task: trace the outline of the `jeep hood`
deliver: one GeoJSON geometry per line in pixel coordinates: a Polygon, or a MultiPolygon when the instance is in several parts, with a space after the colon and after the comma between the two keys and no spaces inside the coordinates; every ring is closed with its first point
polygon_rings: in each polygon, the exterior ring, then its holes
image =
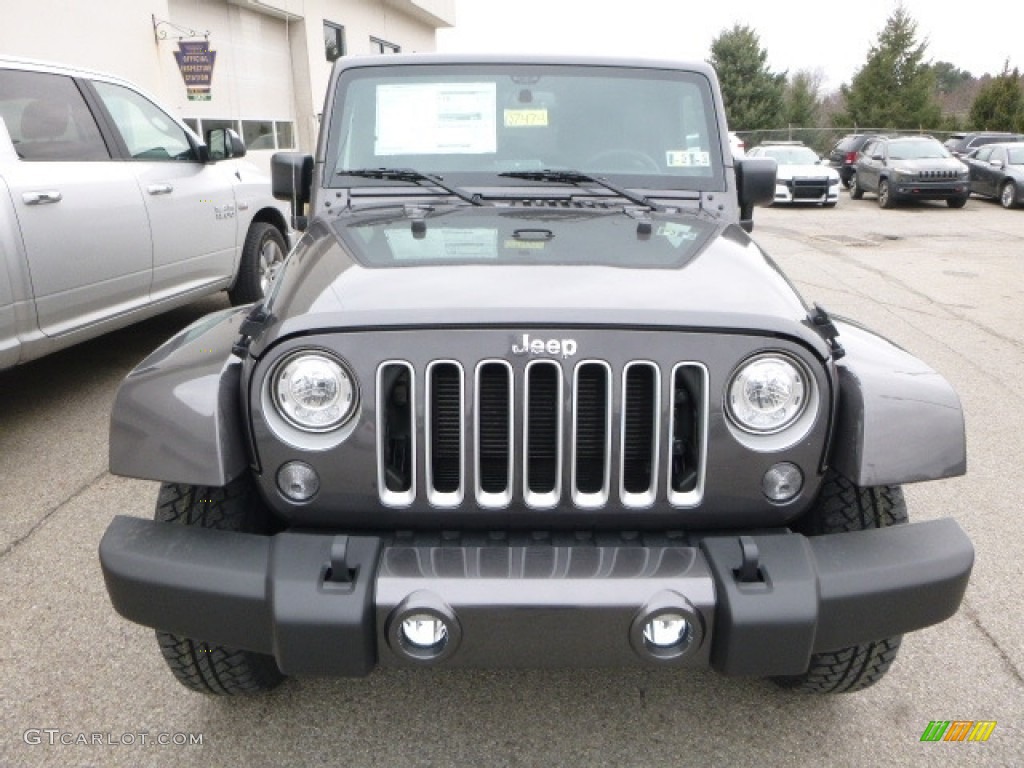
{"type": "Polygon", "coordinates": [[[740,227],[722,223],[705,214],[515,207],[457,207],[439,213],[393,206],[375,211],[314,220],[280,274],[266,303],[268,319],[250,349],[257,355],[280,338],[294,334],[334,330],[422,326],[569,326],[668,327],[782,334],[805,339],[825,352],[820,337],[809,328],[806,305],[777,267],[740,227]]]}

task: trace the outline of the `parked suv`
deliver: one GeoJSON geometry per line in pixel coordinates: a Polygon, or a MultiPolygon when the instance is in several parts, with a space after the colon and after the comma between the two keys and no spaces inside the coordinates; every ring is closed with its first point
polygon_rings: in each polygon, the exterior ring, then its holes
{"type": "Polygon", "coordinates": [[[962,208],[969,198],[968,171],[966,165],[956,158],[936,139],[926,136],[904,136],[900,137],[874,137],[867,142],[859,153],[850,192],[853,199],[861,199],[865,192],[876,193],[879,207],[890,208],[899,202],[909,200],[945,200],[950,208],[962,208]]]}
{"type": "Polygon", "coordinates": [[[128,375],[113,404],[109,462],[114,473],[161,481],[154,521],[118,515],[104,534],[99,554],[110,599],[122,616],[156,629],[161,652],[178,681],[197,692],[232,694],[267,690],[287,675],[366,675],[377,665],[416,667],[647,666],[713,668],[725,674],[772,676],[784,687],[822,693],[862,689],[880,679],[894,659],[902,633],[940,622],[957,611],[973,562],[971,541],[949,517],[909,525],[901,485],[965,472],[964,426],[959,399],[939,373],[881,337],[806,303],[749,235],[753,206],[774,198],[775,160],[732,155],[717,77],[709,65],[597,58],[407,55],[340,58],[333,67],[316,155],[278,154],[272,164],[275,191],[309,224],[263,303],[208,316],[166,343],[128,375]]]}
{"type": "Polygon", "coordinates": [[[954,133],[944,142],[944,146],[957,158],[962,158],[979,147],[987,144],[996,143],[1019,142],[1024,141],[1024,135],[1005,132],[972,132],[970,133],[954,133]]]}
{"type": "Polygon", "coordinates": [[[0,369],[29,360],[213,292],[227,290],[235,305],[262,299],[269,281],[287,253],[287,209],[272,198],[269,180],[241,158],[246,148],[232,131],[212,131],[205,144],[153,100],[126,81],[98,73],[0,57],[0,369]]]}
{"type": "Polygon", "coordinates": [[[849,134],[841,139],[832,147],[827,156],[828,164],[838,172],[842,184],[847,190],[851,187],[854,174],[857,155],[864,144],[877,134],[849,134]]]}

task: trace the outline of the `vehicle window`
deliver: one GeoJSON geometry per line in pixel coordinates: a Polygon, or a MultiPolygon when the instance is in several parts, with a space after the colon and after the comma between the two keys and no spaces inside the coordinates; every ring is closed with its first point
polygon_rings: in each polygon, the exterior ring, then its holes
{"type": "MultiPolygon", "coordinates": [[[[657,70],[620,70],[604,67],[446,65],[442,67],[423,67],[419,74],[389,75],[387,67],[350,70],[339,80],[340,95],[330,125],[328,168],[334,171],[383,167],[415,169],[435,173],[495,174],[505,172],[560,169],[643,177],[643,185],[668,187],[681,176],[719,186],[723,176],[721,144],[708,81],[698,75],[665,74],[657,70]]],[[[330,180],[334,187],[360,184],[350,177],[330,180]]]]}
{"type": "Polygon", "coordinates": [[[1016,147],[1008,149],[1008,163],[1011,165],[1024,165],[1024,147],[1016,147]]]}
{"type": "Polygon", "coordinates": [[[867,156],[867,157],[871,157],[878,152],[878,146],[877,142],[871,141],[864,145],[862,149],[863,154],[867,156]]]}
{"type": "Polygon", "coordinates": [[[194,159],[192,148],[185,132],[174,120],[144,97],[128,88],[104,82],[95,82],[94,85],[100,97],[113,119],[116,127],[133,159],[151,161],[186,161],[194,159]]]}
{"type": "Polygon", "coordinates": [[[1004,163],[1006,162],[1006,148],[996,148],[992,150],[982,150],[979,152],[979,156],[984,153],[988,153],[984,159],[987,159],[991,161],[996,161],[1004,163]]]}
{"type": "Polygon", "coordinates": [[[110,159],[110,154],[93,116],[73,79],[67,76],[11,70],[0,70],[0,115],[19,158],[28,161],[93,161],[110,159]]]}
{"type": "Polygon", "coordinates": [[[949,152],[944,146],[934,139],[914,140],[892,142],[889,146],[889,158],[893,160],[931,159],[946,158],[951,156],[949,152]]]}
{"type": "Polygon", "coordinates": [[[986,147],[978,150],[974,156],[976,160],[981,161],[988,161],[993,151],[991,147],[986,147]]]}
{"type": "Polygon", "coordinates": [[[781,165],[804,165],[817,163],[819,159],[812,149],[806,147],[765,147],[764,154],[769,157],[773,158],[781,165]]]}

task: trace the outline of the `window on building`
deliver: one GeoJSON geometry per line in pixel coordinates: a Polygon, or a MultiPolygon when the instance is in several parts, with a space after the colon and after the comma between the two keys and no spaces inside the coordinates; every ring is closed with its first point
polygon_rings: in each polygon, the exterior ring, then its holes
{"type": "Polygon", "coordinates": [[[242,120],[242,137],[247,149],[253,150],[270,149],[274,149],[275,145],[273,127],[273,121],[251,120],[242,120]]]}
{"type": "Polygon", "coordinates": [[[240,134],[240,128],[237,120],[210,118],[203,118],[200,123],[201,130],[200,134],[206,142],[210,130],[215,129],[230,129],[240,134]]]}
{"type": "Polygon", "coordinates": [[[30,161],[80,161],[109,159],[110,155],[94,119],[76,85],[70,77],[33,72],[0,70],[0,117],[5,125],[19,158],[30,161]]]}
{"type": "Polygon", "coordinates": [[[398,53],[402,50],[400,46],[375,37],[370,36],[371,48],[371,53],[390,54],[398,53]]]}
{"type": "Polygon", "coordinates": [[[295,147],[293,123],[289,122],[279,122],[275,123],[277,139],[277,149],[294,149],[295,147]]]}
{"type": "Polygon", "coordinates": [[[345,50],[344,27],[325,20],[323,25],[325,48],[325,53],[327,61],[332,62],[345,55],[345,50]]]}

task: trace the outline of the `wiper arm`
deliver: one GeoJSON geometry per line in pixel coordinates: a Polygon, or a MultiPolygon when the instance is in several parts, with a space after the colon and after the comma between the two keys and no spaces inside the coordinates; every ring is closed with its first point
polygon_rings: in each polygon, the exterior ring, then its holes
{"type": "Polygon", "coordinates": [[[473,205],[480,206],[485,205],[479,195],[473,195],[457,187],[445,183],[442,177],[408,168],[379,168],[375,169],[351,169],[337,171],[336,175],[354,176],[364,178],[409,182],[418,184],[422,181],[426,181],[459,198],[473,205]]]}
{"type": "Polygon", "coordinates": [[[501,172],[498,176],[545,182],[578,184],[585,183],[592,183],[611,191],[635,204],[643,206],[655,211],[662,210],[661,206],[652,202],[646,197],[638,195],[614,184],[603,178],[592,176],[575,170],[556,170],[547,169],[538,171],[519,171],[501,172]]]}

